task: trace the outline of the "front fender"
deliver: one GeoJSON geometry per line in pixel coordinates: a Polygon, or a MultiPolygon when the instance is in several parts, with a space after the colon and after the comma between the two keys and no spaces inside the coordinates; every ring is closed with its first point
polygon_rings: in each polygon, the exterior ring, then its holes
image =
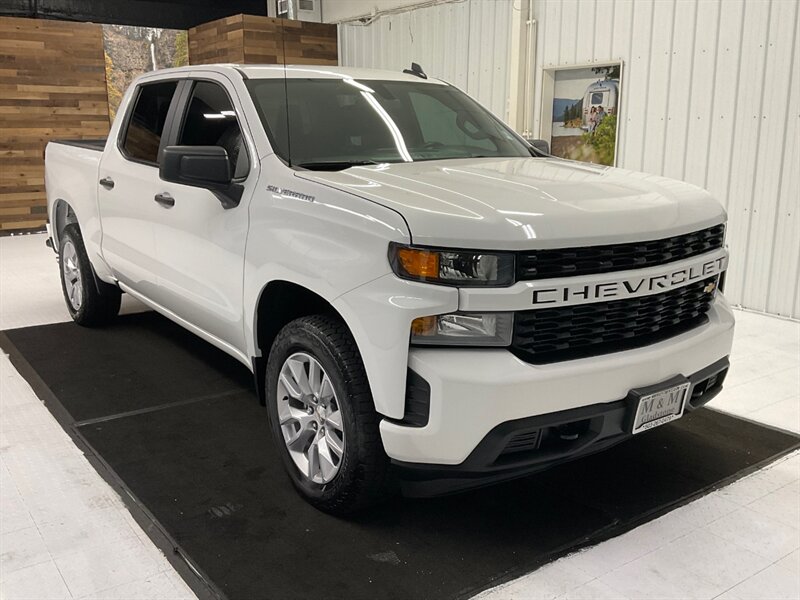
{"type": "Polygon", "coordinates": [[[405,407],[405,392],[408,363],[410,328],[412,321],[417,317],[454,312],[458,309],[459,296],[456,288],[411,282],[399,279],[393,273],[363,285],[337,298],[333,303],[334,308],[340,313],[348,325],[358,345],[370,384],[377,412],[387,417],[398,419],[403,418],[405,407]]]}
{"type": "Polygon", "coordinates": [[[388,256],[389,242],[409,243],[410,235],[404,220],[395,212],[347,193],[295,178],[273,157],[266,157],[262,170],[262,178],[249,205],[250,222],[245,255],[243,296],[245,339],[251,356],[260,356],[256,341],[257,310],[262,292],[270,282],[279,280],[294,283],[316,294],[332,305],[339,296],[391,272],[388,256]]]}

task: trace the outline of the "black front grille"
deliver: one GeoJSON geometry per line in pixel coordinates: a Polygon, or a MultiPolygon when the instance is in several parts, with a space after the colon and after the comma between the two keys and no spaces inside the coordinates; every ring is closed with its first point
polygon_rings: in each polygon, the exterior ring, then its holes
{"type": "Polygon", "coordinates": [[[517,280],[528,280],[565,277],[594,274],[650,267],[692,257],[721,248],[724,241],[725,226],[721,224],[699,231],[657,240],[629,243],[561,249],[546,249],[522,252],[518,253],[516,262],[517,280]]]}
{"type": "Polygon", "coordinates": [[[516,312],[511,350],[520,358],[530,363],[541,364],[615,352],[647,345],[672,337],[705,323],[713,294],[704,290],[708,284],[716,282],[717,276],[666,292],[637,298],[562,307],[516,312]]]}

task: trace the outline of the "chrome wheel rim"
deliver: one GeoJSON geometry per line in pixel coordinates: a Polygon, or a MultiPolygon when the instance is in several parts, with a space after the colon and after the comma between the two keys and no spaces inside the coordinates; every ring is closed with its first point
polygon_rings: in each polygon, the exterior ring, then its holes
{"type": "Polygon", "coordinates": [[[82,280],[76,247],[71,240],[67,240],[64,245],[62,251],[62,266],[66,295],[73,310],[78,311],[82,304],[82,280]]]}
{"type": "Polygon", "coordinates": [[[340,468],[345,448],[345,438],[340,407],[332,382],[320,363],[308,353],[298,352],[288,357],[281,368],[277,386],[277,410],[281,432],[289,454],[300,472],[315,484],[326,484],[333,480],[340,468]]]}

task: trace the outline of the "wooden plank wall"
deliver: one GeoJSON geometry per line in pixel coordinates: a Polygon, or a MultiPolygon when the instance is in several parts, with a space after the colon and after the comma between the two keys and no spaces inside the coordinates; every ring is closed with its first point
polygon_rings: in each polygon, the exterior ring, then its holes
{"type": "Polygon", "coordinates": [[[240,64],[244,62],[243,23],[243,14],[209,22],[189,29],[188,37],[189,55],[189,64],[234,63],[240,64]]]}
{"type": "Polygon", "coordinates": [[[246,64],[298,64],[338,65],[337,25],[289,20],[250,15],[236,15],[189,29],[189,64],[205,64],[223,62],[246,64]]]}
{"type": "MultiPolygon", "coordinates": [[[[102,29],[101,25],[38,19],[0,17],[0,231],[42,228],[46,221],[43,150],[49,139],[90,139],[106,136],[109,129],[108,106],[104,64],[102,29]]],[[[248,15],[237,15],[198,26],[189,30],[189,56],[191,65],[223,62],[244,63],[337,65],[337,26],[248,15]]]]}
{"type": "Polygon", "coordinates": [[[105,75],[102,30],[100,25],[36,19],[0,17],[0,231],[41,228],[46,221],[43,150],[48,140],[61,138],[88,139],[106,136],[109,129],[108,108],[105,75]]]}

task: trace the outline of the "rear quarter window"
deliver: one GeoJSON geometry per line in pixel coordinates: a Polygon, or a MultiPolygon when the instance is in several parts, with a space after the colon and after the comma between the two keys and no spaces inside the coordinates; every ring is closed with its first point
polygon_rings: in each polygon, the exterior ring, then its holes
{"type": "Polygon", "coordinates": [[[177,81],[170,81],[141,85],[136,96],[135,105],[122,141],[122,147],[126,156],[130,159],[148,163],[157,164],[160,144],[170,105],[177,86],[177,81]]]}

